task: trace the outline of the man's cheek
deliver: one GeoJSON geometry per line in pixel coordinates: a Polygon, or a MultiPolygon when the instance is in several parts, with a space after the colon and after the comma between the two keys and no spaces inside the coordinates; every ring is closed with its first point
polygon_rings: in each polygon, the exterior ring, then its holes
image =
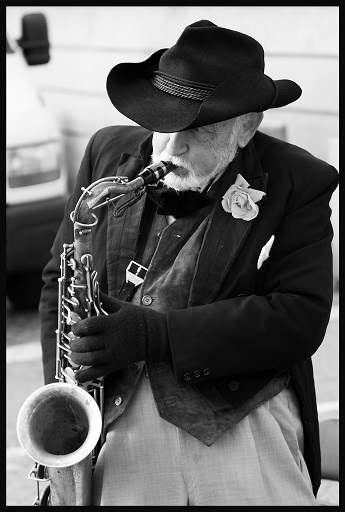
{"type": "Polygon", "coordinates": [[[153,151],[154,155],[159,155],[165,150],[169,140],[169,137],[165,134],[154,132],[152,141],[153,151]]]}

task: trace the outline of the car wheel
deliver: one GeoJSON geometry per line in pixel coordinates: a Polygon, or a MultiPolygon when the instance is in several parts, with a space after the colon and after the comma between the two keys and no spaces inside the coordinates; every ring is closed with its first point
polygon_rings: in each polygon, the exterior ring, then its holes
{"type": "Polygon", "coordinates": [[[15,273],[7,275],[6,280],[6,292],[9,300],[14,309],[21,310],[38,308],[39,301],[42,287],[43,287],[43,282],[41,278],[41,271],[32,271],[29,273],[15,273]]]}

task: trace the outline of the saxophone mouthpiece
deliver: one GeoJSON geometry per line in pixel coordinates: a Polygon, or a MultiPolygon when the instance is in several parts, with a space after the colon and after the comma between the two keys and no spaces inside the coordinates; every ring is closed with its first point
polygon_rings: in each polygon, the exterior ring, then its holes
{"type": "Polygon", "coordinates": [[[148,185],[156,182],[163,178],[170,172],[177,167],[171,162],[159,161],[159,162],[152,164],[139,173],[138,178],[141,178],[143,181],[143,187],[148,185]]]}

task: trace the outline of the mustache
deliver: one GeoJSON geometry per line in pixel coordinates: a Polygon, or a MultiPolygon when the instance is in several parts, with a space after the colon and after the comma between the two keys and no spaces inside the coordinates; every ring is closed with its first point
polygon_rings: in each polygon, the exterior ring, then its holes
{"type": "Polygon", "coordinates": [[[161,160],[166,161],[171,161],[176,167],[180,167],[185,169],[187,170],[194,175],[196,175],[197,174],[195,169],[192,164],[186,161],[181,157],[173,156],[169,154],[165,151],[162,152],[158,154],[152,153],[151,160],[152,158],[152,163],[155,163],[161,160]]]}

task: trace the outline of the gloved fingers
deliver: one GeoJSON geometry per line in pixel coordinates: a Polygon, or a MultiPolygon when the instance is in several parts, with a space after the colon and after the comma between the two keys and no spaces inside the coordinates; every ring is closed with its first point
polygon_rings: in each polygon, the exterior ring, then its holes
{"type": "Polygon", "coordinates": [[[87,382],[103,376],[111,372],[107,365],[102,364],[102,365],[95,366],[88,368],[84,370],[80,370],[75,372],[75,377],[78,382],[81,383],[87,382]]]}
{"type": "Polygon", "coordinates": [[[88,336],[98,334],[103,332],[105,326],[108,318],[105,314],[100,316],[95,316],[83,319],[72,325],[71,331],[77,336],[88,336]]]}
{"type": "Polygon", "coordinates": [[[69,336],[70,340],[69,344],[71,352],[82,353],[89,352],[99,350],[104,347],[104,343],[102,338],[98,336],[93,337],[89,336],[80,337],[76,336],[73,337],[69,336]]]}
{"type": "Polygon", "coordinates": [[[73,363],[79,365],[90,366],[94,366],[99,365],[104,363],[107,358],[103,350],[97,350],[99,351],[85,352],[76,352],[70,351],[70,357],[73,363]]]}

